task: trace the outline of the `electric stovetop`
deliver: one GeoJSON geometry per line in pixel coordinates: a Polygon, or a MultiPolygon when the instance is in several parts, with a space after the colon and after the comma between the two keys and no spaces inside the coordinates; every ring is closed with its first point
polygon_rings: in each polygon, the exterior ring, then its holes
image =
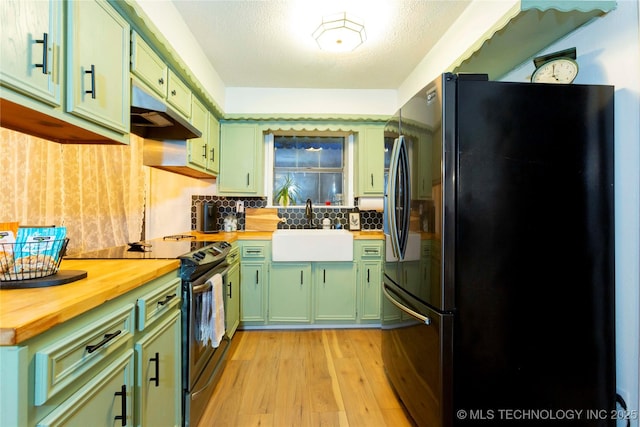
{"type": "Polygon", "coordinates": [[[121,246],[116,246],[98,250],[70,254],[64,256],[64,259],[173,259],[215,243],[207,241],[195,241],[193,236],[187,235],[175,235],[146,241],[131,243],[121,246]]]}

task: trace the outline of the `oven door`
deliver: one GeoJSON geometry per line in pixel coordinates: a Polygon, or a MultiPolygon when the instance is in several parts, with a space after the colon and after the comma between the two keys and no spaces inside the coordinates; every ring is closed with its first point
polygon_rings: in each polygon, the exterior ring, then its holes
{"type": "Polygon", "coordinates": [[[218,346],[214,348],[209,339],[202,339],[200,327],[203,321],[210,325],[211,310],[204,310],[204,303],[211,303],[213,296],[213,287],[209,281],[216,274],[221,274],[224,282],[228,267],[224,265],[215,269],[192,282],[186,282],[184,291],[185,295],[183,315],[183,361],[184,413],[185,425],[196,425],[207,405],[221,372],[225,354],[228,348],[229,340],[225,334],[218,346]],[[208,312],[209,317],[204,319],[208,312]]]}

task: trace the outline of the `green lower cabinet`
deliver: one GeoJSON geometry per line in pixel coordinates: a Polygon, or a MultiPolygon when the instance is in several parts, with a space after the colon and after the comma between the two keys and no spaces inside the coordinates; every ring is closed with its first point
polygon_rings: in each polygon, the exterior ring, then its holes
{"type": "Polygon", "coordinates": [[[355,321],[357,313],[356,296],[356,276],[354,263],[350,262],[330,262],[328,263],[314,263],[314,284],[315,294],[314,319],[318,321],[331,320],[343,321],[348,320],[355,321]]]}
{"type": "Polygon", "coordinates": [[[383,261],[384,253],[384,241],[370,240],[359,240],[354,243],[354,255],[358,265],[359,305],[360,303],[358,321],[362,323],[370,323],[379,322],[381,318],[382,306],[383,261]]]}
{"type": "Polygon", "coordinates": [[[268,317],[269,322],[304,323],[310,323],[312,318],[311,315],[311,299],[312,295],[311,288],[312,284],[311,269],[311,263],[290,263],[272,263],[270,276],[269,299],[268,304],[269,306],[268,317]]]}
{"type": "Polygon", "coordinates": [[[106,367],[37,424],[38,427],[69,426],[118,426],[133,425],[134,377],[134,355],[132,349],[128,351],[106,367]]]}
{"type": "Polygon", "coordinates": [[[182,425],[181,398],[181,358],[176,356],[176,349],[181,347],[181,338],[180,312],[176,312],[148,331],[135,345],[137,381],[136,405],[137,409],[136,426],[178,426],[182,425]]]}
{"type": "Polygon", "coordinates": [[[226,323],[225,327],[227,337],[232,338],[240,322],[240,271],[239,264],[237,263],[228,270],[226,279],[224,293],[225,291],[225,317],[226,323]]]}
{"type": "Polygon", "coordinates": [[[267,269],[265,264],[260,261],[255,263],[242,263],[240,275],[241,277],[241,303],[240,318],[242,322],[264,322],[267,320],[266,315],[266,273],[267,269]]]}
{"type": "Polygon", "coordinates": [[[359,318],[362,320],[370,320],[379,321],[381,317],[381,292],[382,276],[381,261],[365,261],[361,263],[360,272],[361,308],[359,318]]]}

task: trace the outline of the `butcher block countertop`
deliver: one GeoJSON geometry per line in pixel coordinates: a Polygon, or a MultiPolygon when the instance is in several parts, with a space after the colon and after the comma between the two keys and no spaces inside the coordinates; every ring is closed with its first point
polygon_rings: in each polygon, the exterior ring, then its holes
{"type": "Polygon", "coordinates": [[[63,260],[59,270],[82,270],[87,272],[87,278],[67,284],[41,288],[0,290],[0,345],[6,346],[19,344],[53,327],[99,306],[107,301],[114,299],[140,286],[179,268],[179,260],[63,260]]]}
{"type": "MultiPolygon", "coordinates": [[[[203,233],[195,231],[191,231],[183,234],[190,234],[196,237],[196,241],[223,241],[232,242],[240,240],[271,240],[273,232],[269,231],[243,231],[231,232],[207,233],[203,233]]],[[[361,231],[351,231],[355,240],[365,240],[369,239],[378,240],[384,240],[384,233],[380,230],[363,230],[361,231]]]]}

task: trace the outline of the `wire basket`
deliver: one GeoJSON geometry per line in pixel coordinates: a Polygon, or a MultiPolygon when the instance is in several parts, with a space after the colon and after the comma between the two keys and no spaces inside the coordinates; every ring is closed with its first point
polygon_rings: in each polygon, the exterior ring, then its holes
{"type": "Polygon", "coordinates": [[[11,243],[6,243],[0,244],[0,282],[17,281],[39,278],[53,275],[57,273],[69,240],[67,237],[63,239],[46,241],[11,243]]]}

